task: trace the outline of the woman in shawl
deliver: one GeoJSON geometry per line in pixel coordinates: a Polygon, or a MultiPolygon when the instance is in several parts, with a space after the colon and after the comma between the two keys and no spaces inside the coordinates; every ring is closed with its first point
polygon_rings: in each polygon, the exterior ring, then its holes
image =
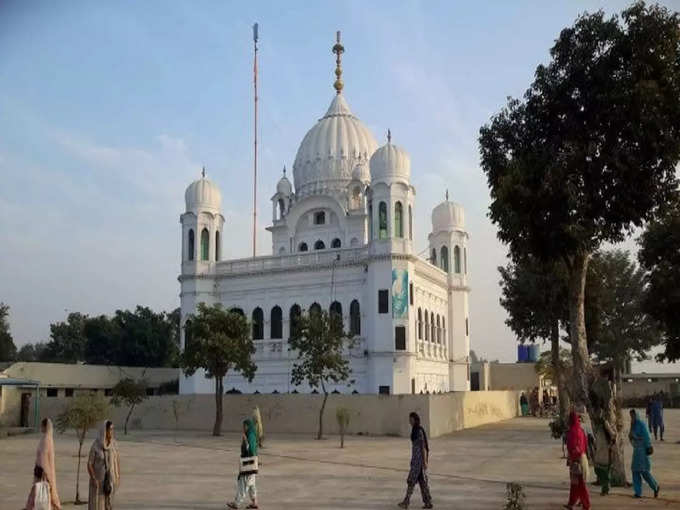
{"type": "MultiPolygon", "coordinates": [[[[53,426],[52,421],[48,418],[44,418],[41,423],[41,429],[42,435],[37,449],[35,465],[41,468],[45,479],[49,484],[50,492],[51,508],[54,510],[61,510],[61,505],[57,488],[55,468],[55,460],[53,434],[53,426]]],[[[27,501],[26,508],[32,508],[27,501]]]]}
{"type": "Polygon", "coordinates": [[[571,509],[580,501],[584,510],[590,510],[590,501],[589,494],[586,483],[587,479],[588,465],[586,454],[588,443],[586,435],[581,425],[579,413],[572,411],[569,417],[569,429],[567,433],[567,451],[568,453],[567,462],[570,472],[570,490],[569,501],[565,508],[571,509]]]}
{"type": "Polygon", "coordinates": [[[114,438],[114,429],[113,424],[109,419],[101,424],[97,438],[93,443],[89,453],[87,468],[90,478],[89,489],[88,510],[112,510],[114,497],[120,482],[120,462],[116,442],[114,438]]]}
{"type": "Polygon", "coordinates": [[[413,491],[416,483],[419,483],[422,499],[424,504],[423,508],[429,509],[433,508],[431,496],[428,483],[427,472],[429,457],[429,446],[426,434],[421,424],[419,415],[412,411],[409,416],[409,421],[412,427],[411,435],[412,449],[411,461],[409,474],[407,478],[407,490],[404,500],[397,505],[401,508],[408,508],[413,491]]]}
{"type": "MultiPolygon", "coordinates": [[[[249,496],[251,503],[245,508],[252,509],[258,509],[256,482],[257,470],[245,472],[240,472],[237,479],[237,493],[234,502],[227,503],[228,508],[237,509],[243,505],[249,496]]],[[[258,450],[257,434],[255,425],[252,419],[246,419],[243,423],[243,431],[241,445],[241,458],[256,457],[258,450]]]]}
{"type": "Polygon", "coordinates": [[[634,497],[638,498],[642,498],[642,478],[646,481],[654,492],[654,498],[658,497],[660,489],[659,485],[651,474],[651,464],[649,456],[652,452],[651,440],[647,425],[638,418],[636,410],[631,410],[631,428],[629,434],[629,438],[633,447],[633,455],[631,465],[633,479],[634,497]]]}

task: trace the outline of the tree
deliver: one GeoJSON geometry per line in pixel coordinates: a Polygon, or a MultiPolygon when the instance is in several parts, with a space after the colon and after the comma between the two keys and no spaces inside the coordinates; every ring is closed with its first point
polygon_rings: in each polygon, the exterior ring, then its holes
{"type": "Polygon", "coordinates": [[[86,338],[85,357],[88,364],[109,365],[119,365],[122,358],[121,353],[122,346],[120,326],[104,314],[86,319],[84,327],[84,334],[86,338]]]}
{"type": "Polygon", "coordinates": [[[51,340],[46,347],[45,354],[46,360],[55,362],[74,363],[85,360],[85,352],[86,338],[84,332],[85,323],[87,316],[77,312],[73,312],[68,314],[66,322],[59,322],[50,324],[51,340]]]}
{"type": "Polygon", "coordinates": [[[83,442],[88,431],[98,423],[106,418],[109,408],[108,403],[102,395],[97,393],[84,393],[78,395],[70,401],[62,413],[58,416],[56,421],[57,429],[62,433],[69,428],[75,429],[79,444],[78,453],[78,462],[76,484],[76,493],[75,504],[82,504],[79,494],[79,481],[83,442]]]}
{"type": "Polygon", "coordinates": [[[17,354],[17,361],[27,362],[31,362],[46,361],[45,357],[46,355],[46,343],[38,342],[34,344],[29,343],[22,346],[19,350],[17,354]]]}
{"type": "Polygon", "coordinates": [[[117,310],[112,320],[120,330],[120,349],[117,364],[129,366],[148,366],[152,367],[173,366],[177,360],[179,346],[174,323],[168,319],[168,315],[164,312],[156,313],[147,307],[137,306],[134,312],[127,310],[123,311],[117,310]]]}
{"type": "Polygon", "coordinates": [[[13,361],[16,359],[17,351],[11,334],[8,320],[9,310],[9,305],[0,302],[0,361],[13,361]]]}
{"type": "Polygon", "coordinates": [[[338,424],[340,435],[340,444],[341,448],[344,448],[344,440],[345,432],[350,423],[351,415],[349,409],[341,407],[336,409],[336,419],[338,424]]]}
{"type": "Polygon", "coordinates": [[[248,321],[240,313],[224,310],[219,303],[210,307],[200,302],[197,314],[189,316],[185,323],[185,337],[192,339],[186,343],[180,364],[185,374],[191,376],[200,368],[205,370],[207,376],[215,379],[216,416],[213,431],[214,436],[220,436],[223,417],[223,379],[229,370],[239,371],[247,380],[252,381],[257,367],[251,359],[256,350],[250,334],[250,327],[248,321]]]}
{"type": "Polygon", "coordinates": [[[544,262],[528,254],[522,254],[504,268],[499,266],[501,293],[500,303],[509,314],[505,322],[517,336],[520,342],[550,341],[551,345],[550,358],[550,379],[558,386],[560,419],[566,423],[570,400],[570,393],[567,388],[566,368],[560,347],[560,328],[567,322],[567,276],[562,262],[544,262]]]}
{"type": "Polygon", "coordinates": [[[112,388],[113,397],[111,403],[117,407],[124,405],[129,408],[124,424],[124,434],[127,435],[128,423],[135,407],[148,398],[146,391],[147,387],[146,381],[142,379],[137,381],[131,378],[123,378],[112,388]]]}
{"type": "Polygon", "coordinates": [[[323,439],[323,416],[328,397],[328,384],[348,381],[351,374],[350,363],[344,353],[344,348],[350,348],[353,344],[352,338],[345,333],[341,315],[322,310],[303,313],[300,317],[298,334],[290,338],[290,349],[296,351],[298,357],[291,372],[291,382],[296,386],[306,381],[311,388],[320,388],[324,395],[319,415],[319,426],[317,439],[323,439]]]}
{"type": "Polygon", "coordinates": [[[680,359],[680,290],[680,203],[676,202],[654,220],[648,224],[640,239],[639,261],[646,274],[646,289],[644,303],[645,310],[659,322],[662,331],[660,339],[666,349],[657,356],[658,360],[673,362],[680,359]]]}
{"type": "Polygon", "coordinates": [[[490,217],[497,226],[499,239],[508,244],[512,254],[528,252],[539,259],[550,262],[563,261],[568,273],[568,301],[576,402],[587,406],[591,368],[587,344],[584,305],[586,274],[591,255],[604,242],[621,242],[633,229],[652,217],[658,206],[671,198],[677,191],[676,165],[680,156],[680,47],[679,15],[659,6],[647,6],[641,2],[606,20],[603,12],[581,15],[573,26],[562,31],[551,51],[551,63],[538,66],[534,81],[521,100],[510,99],[507,106],[480,130],[481,165],[487,176],[491,196],[490,217]]]}

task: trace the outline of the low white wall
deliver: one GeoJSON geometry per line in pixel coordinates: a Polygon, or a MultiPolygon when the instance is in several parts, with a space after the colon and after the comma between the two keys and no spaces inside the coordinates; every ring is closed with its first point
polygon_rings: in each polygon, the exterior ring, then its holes
{"type": "MultiPolygon", "coordinates": [[[[328,433],[337,433],[336,410],[340,406],[350,410],[351,418],[348,433],[355,434],[409,436],[408,412],[415,411],[422,417],[424,427],[430,436],[434,437],[466,428],[511,418],[518,414],[517,394],[513,392],[461,392],[435,395],[329,395],[324,418],[324,430],[328,433]]],[[[263,418],[265,433],[303,433],[312,434],[317,431],[319,413],[323,395],[224,395],[223,400],[224,412],[223,431],[239,431],[244,418],[251,416],[255,406],[259,407],[263,418]]],[[[130,423],[132,428],[162,429],[211,430],[215,414],[215,398],[210,395],[151,396],[135,409],[130,423]],[[173,409],[179,409],[177,421],[173,409]]],[[[41,399],[40,417],[59,415],[70,399],[64,398],[41,399]]],[[[111,408],[111,418],[118,428],[122,427],[127,408],[111,408]]]]}

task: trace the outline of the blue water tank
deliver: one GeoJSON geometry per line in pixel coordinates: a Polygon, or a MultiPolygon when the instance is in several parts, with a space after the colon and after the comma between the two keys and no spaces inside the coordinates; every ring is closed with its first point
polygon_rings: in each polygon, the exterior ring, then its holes
{"type": "Polygon", "coordinates": [[[528,346],[521,344],[519,345],[518,346],[518,362],[521,363],[527,362],[528,356],[528,346]]]}
{"type": "Polygon", "coordinates": [[[528,353],[528,361],[531,362],[537,362],[538,358],[540,354],[540,349],[538,344],[534,343],[529,346],[528,353]]]}

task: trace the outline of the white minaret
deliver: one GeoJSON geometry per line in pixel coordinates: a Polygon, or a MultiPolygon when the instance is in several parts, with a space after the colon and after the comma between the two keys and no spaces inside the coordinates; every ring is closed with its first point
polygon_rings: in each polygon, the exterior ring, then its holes
{"type": "Polygon", "coordinates": [[[374,318],[369,324],[367,339],[369,352],[368,371],[368,393],[391,393],[398,394],[411,393],[412,379],[415,373],[416,344],[414,312],[411,300],[415,265],[408,255],[412,253],[412,215],[414,199],[414,190],[410,183],[410,159],[406,151],[391,143],[391,134],[388,130],[387,144],[377,149],[370,159],[369,219],[370,223],[369,250],[373,256],[367,270],[367,311],[369,316],[374,318]]]}
{"type": "MultiPolygon", "coordinates": [[[[224,218],[221,211],[221,194],[217,186],[205,177],[205,167],[200,178],[189,185],[185,193],[185,212],[180,216],[181,232],[181,273],[179,278],[181,287],[180,297],[181,323],[181,348],[185,346],[184,326],[188,315],[195,312],[198,303],[214,304],[215,300],[215,278],[206,278],[205,275],[214,275],[217,262],[221,259],[224,218]]],[[[180,392],[191,393],[196,391],[191,386],[193,378],[180,377],[180,392]]]]}
{"type": "Polygon", "coordinates": [[[449,200],[448,191],[446,191],[446,200],[435,207],[432,213],[432,232],[428,235],[430,260],[448,274],[448,347],[450,366],[450,387],[452,391],[469,391],[469,354],[470,338],[468,265],[467,261],[469,236],[465,229],[464,220],[464,210],[462,206],[449,200]]]}

